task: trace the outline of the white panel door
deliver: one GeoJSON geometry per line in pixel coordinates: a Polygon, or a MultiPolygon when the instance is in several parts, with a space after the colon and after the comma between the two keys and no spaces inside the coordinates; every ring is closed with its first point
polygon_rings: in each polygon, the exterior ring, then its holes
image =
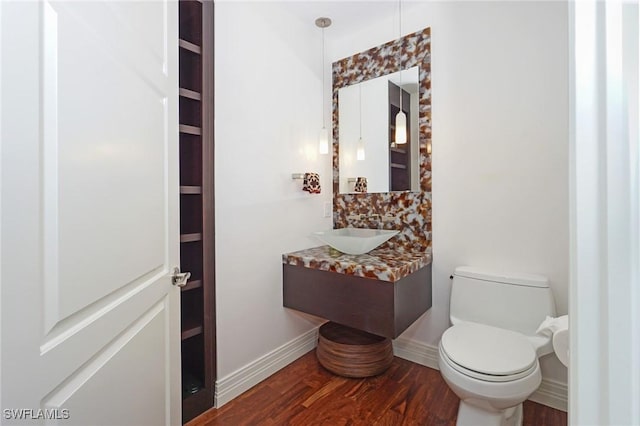
{"type": "Polygon", "coordinates": [[[2,424],[117,425],[172,425],[180,423],[180,338],[179,289],[171,284],[170,270],[179,263],[177,88],[177,2],[160,0],[140,2],[90,1],[0,2],[0,147],[1,369],[2,424]]]}

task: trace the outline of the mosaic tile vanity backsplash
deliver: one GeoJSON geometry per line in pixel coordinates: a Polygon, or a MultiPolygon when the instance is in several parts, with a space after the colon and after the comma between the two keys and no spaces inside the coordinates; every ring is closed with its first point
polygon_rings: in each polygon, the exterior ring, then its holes
{"type": "Polygon", "coordinates": [[[334,196],[333,217],[334,228],[353,227],[395,229],[402,231],[380,248],[426,251],[431,249],[431,156],[427,148],[431,146],[431,82],[430,27],[333,63],[333,192],[334,196]],[[338,92],[340,88],[404,69],[410,68],[419,65],[419,140],[420,192],[401,192],[354,194],[339,194],[338,92]]]}

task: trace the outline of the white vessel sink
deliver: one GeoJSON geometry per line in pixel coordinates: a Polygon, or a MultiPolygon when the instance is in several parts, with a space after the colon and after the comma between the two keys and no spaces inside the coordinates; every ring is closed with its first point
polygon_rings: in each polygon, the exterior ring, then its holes
{"type": "Polygon", "coordinates": [[[348,254],[357,255],[367,253],[385,242],[400,232],[396,230],[386,230],[355,228],[342,228],[323,231],[317,231],[312,234],[326,244],[341,252],[348,254]]]}

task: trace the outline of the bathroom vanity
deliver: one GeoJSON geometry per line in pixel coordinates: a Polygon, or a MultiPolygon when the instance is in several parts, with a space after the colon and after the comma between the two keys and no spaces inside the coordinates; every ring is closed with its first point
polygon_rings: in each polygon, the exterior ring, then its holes
{"type": "Polygon", "coordinates": [[[400,251],[382,247],[362,255],[345,255],[327,246],[322,246],[283,255],[283,306],[322,317],[340,324],[392,339],[398,336],[421,315],[429,309],[432,303],[431,280],[431,254],[426,252],[400,251]]]}
{"type": "MultiPolygon", "coordinates": [[[[349,377],[368,377],[383,372],[393,360],[392,339],[397,337],[432,306],[431,252],[431,30],[427,28],[332,63],[333,87],[333,231],[347,228],[374,229],[399,232],[386,243],[362,255],[348,255],[326,246],[303,250],[283,255],[283,306],[328,319],[328,323],[320,327],[317,354],[321,364],[334,373],[349,377]],[[410,149],[394,142],[393,133],[386,127],[368,136],[368,152],[358,170],[348,169],[350,158],[357,158],[357,148],[349,144],[349,128],[361,127],[360,116],[354,122],[340,105],[341,92],[344,102],[350,88],[357,92],[359,101],[362,88],[379,78],[408,70],[417,74],[417,79],[400,78],[398,82],[402,89],[413,95],[409,123],[415,134],[411,139],[415,146],[410,149]],[[412,185],[397,192],[388,171],[400,165],[399,155],[409,156],[405,168],[411,171],[412,185]],[[347,184],[359,177],[390,182],[391,186],[373,187],[366,193],[354,193],[347,184]],[[373,148],[373,139],[380,141],[379,150],[373,148]],[[371,162],[388,155],[387,161],[371,162]]],[[[376,106],[387,110],[389,106],[386,101],[376,106]]],[[[374,129],[367,123],[362,127],[368,131],[374,129]]],[[[389,100],[395,103],[393,92],[389,100]]],[[[395,82],[387,80],[384,86],[395,82]]]]}
{"type": "Polygon", "coordinates": [[[327,246],[308,249],[283,255],[283,306],[331,320],[321,327],[317,352],[320,363],[334,373],[349,377],[365,377],[379,374],[388,368],[393,358],[391,340],[399,335],[432,305],[431,256],[427,251],[409,251],[387,248],[383,246],[366,254],[349,256],[327,246]]]}

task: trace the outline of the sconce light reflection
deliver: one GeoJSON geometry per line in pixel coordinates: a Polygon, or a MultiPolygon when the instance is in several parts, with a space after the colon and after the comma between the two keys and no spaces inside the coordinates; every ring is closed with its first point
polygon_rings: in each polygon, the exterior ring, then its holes
{"type": "MultiPolygon", "coordinates": [[[[396,144],[407,144],[407,132],[406,119],[406,115],[401,109],[396,116],[395,121],[395,140],[396,144]]],[[[399,91],[402,92],[402,89],[399,91]]]]}
{"type": "Polygon", "coordinates": [[[319,153],[323,155],[329,153],[329,140],[327,128],[323,127],[322,128],[319,133],[318,141],[319,141],[318,149],[319,153]]]}
{"type": "Polygon", "coordinates": [[[365,148],[363,139],[360,137],[357,144],[356,155],[356,159],[359,161],[364,161],[365,159],[365,148]]]}

